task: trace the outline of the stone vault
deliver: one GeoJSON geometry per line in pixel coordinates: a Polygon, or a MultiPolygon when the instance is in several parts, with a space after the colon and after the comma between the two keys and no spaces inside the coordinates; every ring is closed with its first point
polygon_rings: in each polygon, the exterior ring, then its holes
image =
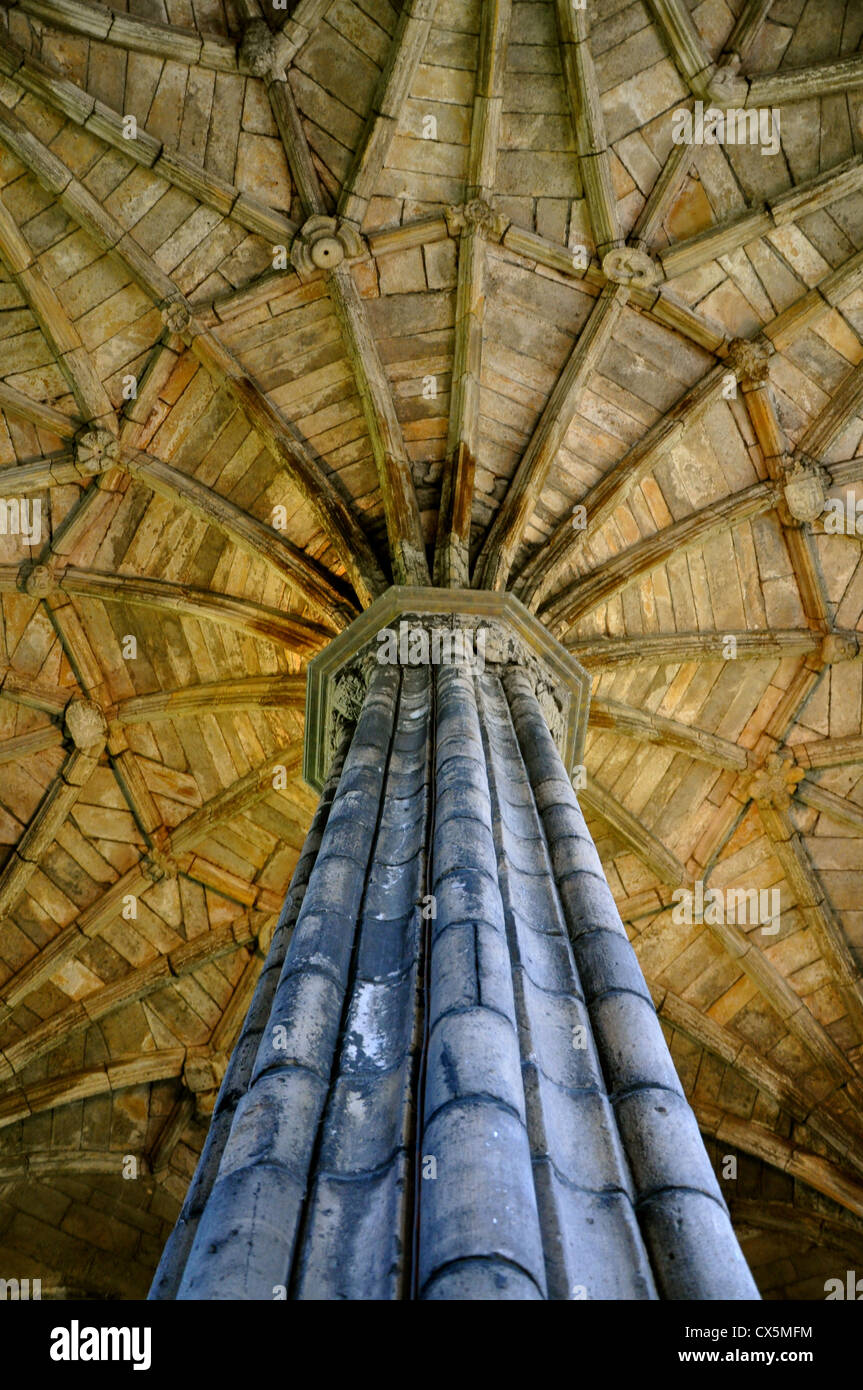
{"type": "Polygon", "coordinates": [[[863,912],[860,901],[863,812],[863,574],[857,518],[863,435],[863,15],[855,0],[599,0],[578,11],[564,0],[299,0],[284,11],[250,0],[16,0],[0,10],[0,1278],[41,1277],[44,1296],[143,1297],[185,1197],[318,800],[301,774],[308,666],[391,589],[470,589],[485,601],[517,600],[591,677],[590,713],[575,791],[744,1253],[765,1296],[813,1298],[863,1260],[863,912]],[[726,913],[681,922],[676,902],[695,890],[780,895],[778,930],[726,913]]]}

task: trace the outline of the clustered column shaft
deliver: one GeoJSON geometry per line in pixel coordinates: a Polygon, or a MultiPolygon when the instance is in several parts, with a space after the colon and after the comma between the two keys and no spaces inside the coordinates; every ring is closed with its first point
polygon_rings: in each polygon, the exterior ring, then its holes
{"type": "Polygon", "coordinates": [[[350,745],[337,759],[297,869],[258,989],[219,1097],[210,1136],[150,1295],[163,1298],[438,1299],[754,1298],[758,1296],[595,849],[526,669],[376,667],[350,745]]]}

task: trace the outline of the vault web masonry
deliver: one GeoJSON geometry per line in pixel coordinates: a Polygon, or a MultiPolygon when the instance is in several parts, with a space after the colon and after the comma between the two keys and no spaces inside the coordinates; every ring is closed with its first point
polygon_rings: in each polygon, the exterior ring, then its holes
{"type": "Polygon", "coordinates": [[[855,1],[781,0],[237,0],[0,0],[0,1287],[54,1298],[275,1298],[514,1299],[855,1298],[863,1265],[863,556],[857,516],[863,457],[863,22],[855,1]]]}

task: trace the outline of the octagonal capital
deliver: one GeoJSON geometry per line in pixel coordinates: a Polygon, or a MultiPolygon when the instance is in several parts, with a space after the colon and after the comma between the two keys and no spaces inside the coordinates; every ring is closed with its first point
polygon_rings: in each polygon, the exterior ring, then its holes
{"type": "Polygon", "coordinates": [[[383,658],[404,666],[463,662],[468,668],[499,670],[515,665],[528,671],[570,777],[583,758],[591,685],[590,675],[513,594],[469,589],[393,586],[308,664],[303,777],[318,792],[323,787],[340,728],[356,716],[363,699],[370,670],[383,658]]]}

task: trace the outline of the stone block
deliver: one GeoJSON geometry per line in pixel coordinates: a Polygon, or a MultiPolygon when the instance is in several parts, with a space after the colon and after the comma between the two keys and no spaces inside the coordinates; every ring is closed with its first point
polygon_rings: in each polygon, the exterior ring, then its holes
{"type": "Polygon", "coordinates": [[[427,281],[429,289],[451,289],[457,284],[457,250],[455,240],[448,239],[424,245],[423,251],[427,281]]]}
{"type": "Polygon", "coordinates": [[[392,252],[379,258],[378,267],[380,291],[382,295],[425,291],[427,287],[424,268],[424,261],[421,247],[413,247],[401,252],[392,252]]]}
{"type": "Polygon", "coordinates": [[[407,1054],[397,1067],[387,1072],[340,1077],[336,1083],[327,1109],[320,1155],[320,1169],[327,1174],[348,1176],[381,1169],[390,1162],[397,1150],[407,1146],[410,1136],[414,1059],[407,1054]]]}
{"type": "Polygon", "coordinates": [[[590,1016],[605,1076],[612,1092],[638,1086],[658,1086],[683,1094],[653,1006],[640,996],[629,993],[605,994],[591,1006],[590,1016]]]}
{"type": "Polygon", "coordinates": [[[515,920],[522,966],[530,981],[540,990],[568,992],[579,998],[582,993],[574,965],[571,949],[567,937],[561,932],[535,930],[516,915],[515,920]]]}
{"type": "Polygon", "coordinates": [[[579,872],[596,872],[597,853],[592,841],[585,835],[566,835],[555,839],[550,828],[547,824],[546,829],[549,836],[551,851],[551,859],[555,875],[560,879],[579,872]]]}
{"type": "Polygon", "coordinates": [[[424,859],[424,846],[418,846],[413,857],[404,862],[381,861],[376,854],[368,877],[363,904],[364,914],[369,921],[404,920],[418,896],[424,859]]]}
{"type": "Polygon", "coordinates": [[[625,990],[641,996],[650,1002],[650,994],[635,952],[623,932],[602,927],[579,935],[577,943],[577,957],[579,973],[588,1003],[610,990],[625,990]]]}
{"type": "Polygon", "coordinates": [[[635,1195],[614,1113],[606,1095],[599,1091],[567,1089],[552,1082],[533,1065],[525,1067],[524,1082],[529,1110],[529,1127],[532,1151],[536,1157],[548,1158],[563,1181],[592,1192],[619,1191],[627,1193],[633,1200],[635,1195]]]}
{"type": "Polygon", "coordinates": [[[454,870],[446,876],[435,876],[433,891],[436,897],[439,925],[468,921],[483,922],[493,927],[503,927],[503,909],[497,879],[475,869],[454,870]]]}
{"type": "Polygon", "coordinates": [[[296,1295],[301,1300],[390,1300],[403,1296],[409,1272],[405,1264],[405,1248],[402,1239],[407,1186],[408,1158],[400,1153],[383,1173],[345,1180],[327,1175],[320,1176],[310,1197],[307,1240],[296,1295]]]}
{"type": "Polygon", "coordinates": [[[270,1020],[263,1033],[253,1072],[253,1082],[268,1069],[289,1066],[305,1066],[325,1079],[329,1077],[338,1033],[342,1002],[342,992],[332,979],[315,969],[307,967],[301,974],[289,975],[282,980],[276,993],[270,1020]]]}
{"type": "Polygon", "coordinates": [[[477,1007],[463,1012],[447,1014],[436,1022],[429,1040],[425,1094],[425,1110],[427,1118],[449,1102],[475,1096],[492,1098],[509,1107],[525,1121],[525,1104],[517,1033],[512,1022],[487,1008],[477,1007]]]}
{"type": "Polygon", "coordinates": [[[302,1068],[285,1068],[261,1076],[239,1102],[219,1170],[219,1181],[238,1170],[258,1165],[274,1166],[286,1169],[301,1186],[305,1184],[319,1119],[326,1095],[326,1086],[323,1079],[302,1068]]]}
{"type": "Polygon", "coordinates": [[[387,1070],[400,1064],[411,1045],[414,1016],[413,1008],[414,994],[411,977],[407,976],[394,981],[378,982],[356,980],[345,1024],[342,1046],[341,1070],[346,1075],[387,1070]]]}
{"type": "Polygon", "coordinates": [[[692,1109],[683,1097],[662,1089],[649,1087],[620,1098],[615,1104],[615,1113],[629,1164],[641,1198],[658,1190],[675,1187],[702,1190],[723,1206],[724,1200],[712,1166],[708,1158],[692,1109]]]}
{"type": "Polygon", "coordinates": [[[454,817],[436,825],[434,848],[434,863],[436,875],[457,874],[463,872],[494,874],[496,870],[496,857],[494,841],[489,827],[474,819],[454,817]]]}
{"type": "Polygon", "coordinates": [[[454,817],[464,819],[471,818],[485,825],[490,825],[490,806],[487,788],[456,782],[444,788],[438,787],[435,810],[435,823],[439,830],[454,817]]]}
{"type": "Polygon", "coordinates": [[[182,1209],[183,1216],[188,1219],[200,1215],[216,1179],[224,1148],[230,1133],[234,1111],[225,1109],[222,1113],[214,1113],[194,1176],[185,1196],[182,1209]]]}
{"type": "Polygon", "coordinates": [[[661,1295],[667,1299],[722,1300],[758,1299],[758,1292],[724,1209],[709,1197],[699,1192],[672,1191],[659,1194],[644,1204],[640,1212],[640,1221],[661,1295]]]}
{"type": "Polygon", "coordinates": [[[423,1154],[436,1157],[437,1177],[424,1183],[420,1213],[420,1283],[423,1288],[439,1270],[459,1260],[500,1256],[526,1271],[545,1295],[546,1284],[542,1244],[526,1131],[517,1119],[494,1102],[469,1101],[449,1106],[438,1113],[425,1130],[422,1144],[423,1154]]]}
{"type": "Polygon", "coordinates": [[[581,935],[585,929],[604,927],[614,930],[620,919],[614,900],[604,876],[588,872],[578,872],[568,876],[559,883],[560,894],[570,931],[574,937],[581,935]]]}
{"type": "Polygon", "coordinates": [[[548,1232],[549,1297],[554,1299],[649,1300],[658,1296],[636,1217],[628,1197],[621,1193],[590,1193],[565,1184],[546,1161],[535,1164],[536,1189],[545,1228],[548,1232]]]}
{"type": "Polygon", "coordinates": [[[364,913],[361,923],[357,957],[357,974],[362,979],[380,981],[404,974],[413,964],[418,955],[421,917],[419,909],[413,905],[404,917],[390,920],[380,920],[364,913]]]}
{"type": "Polygon", "coordinates": [[[520,972],[515,984],[523,986],[523,1005],[518,1017],[524,1018],[533,1057],[546,1076],[559,1085],[574,1088],[604,1089],[601,1069],[588,1015],[584,1005],[574,997],[546,992],[537,988],[520,972]]]}
{"type": "Polygon", "coordinates": [[[447,1268],[430,1280],[420,1296],[427,1301],[543,1301],[544,1296],[534,1281],[525,1274],[499,1259],[463,1261],[447,1268]]]}
{"type": "Polygon", "coordinates": [[[273,1300],[275,1287],[286,1284],[305,1190],[284,1168],[256,1167],[240,1169],[216,1183],[202,1216],[179,1290],[179,1298],[215,1300],[273,1300]]]}
{"type": "Polygon", "coordinates": [[[465,751],[464,741],[456,737],[445,751],[438,742],[436,749],[436,789],[439,798],[443,798],[451,788],[470,788],[476,791],[488,801],[488,783],[484,757],[475,751],[471,754],[465,751]]]}
{"type": "Polygon", "coordinates": [[[364,851],[358,836],[356,843],[360,858],[338,853],[325,847],[317,863],[304,899],[303,908],[295,931],[302,927],[303,918],[311,914],[338,914],[352,921],[356,919],[362,897],[363,881],[367,866],[369,845],[366,840],[364,851]]]}

